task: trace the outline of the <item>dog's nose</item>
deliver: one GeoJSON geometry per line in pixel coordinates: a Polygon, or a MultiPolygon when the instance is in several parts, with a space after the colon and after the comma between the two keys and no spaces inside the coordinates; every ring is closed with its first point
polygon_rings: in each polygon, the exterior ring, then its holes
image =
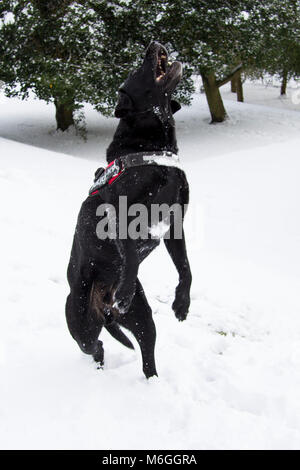
{"type": "Polygon", "coordinates": [[[158,41],[154,41],[152,42],[155,47],[158,48],[163,47],[162,44],[161,45],[158,41]]]}
{"type": "Polygon", "coordinates": [[[162,45],[157,41],[151,41],[149,44],[148,48],[158,48],[162,45]]]}
{"type": "Polygon", "coordinates": [[[167,56],[167,52],[164,46],[157,41],[151,41],[146,51],[146,56],[149,52],[150,53],[161,51],[162,54],[167,56]]]}

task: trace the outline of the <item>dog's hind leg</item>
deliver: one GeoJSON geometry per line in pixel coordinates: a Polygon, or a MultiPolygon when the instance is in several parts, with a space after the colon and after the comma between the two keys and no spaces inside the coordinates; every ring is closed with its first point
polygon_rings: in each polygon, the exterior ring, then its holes
{"type": "Polygon", "coordinates": [[[66,317],[69,330],[72,336],[77,342],[80,348],[84,353],[92,355],[96,361],[102,366],[104,361],[104,354],[102,342],[98,340],[99,335],[103,325],[103,320],[98,316],[96,311],[91,306],[90,298],[93,285],[92,273],[87,270],[76,270],[69,266],[68,275],[71,291],[67,299],[66,306],[66,317]],[[84,277],[83,272],[88,273],[84,277]]]}
{"type": "Polygon", "coordinates": [[[115,240],[116,247],[119,253],[120,261],[118,269],[118,280],[115,292],[113,298],[114,302],[113,306],[119,313],[124,315],[129,309],[136,290],[136,281],[139,265],[135,241],[129,238],[125,240],[115,240]]]}
{"type": "Polygon", "coordinates": [[[141,284],[137,278],[136,280],[136,290],[128,312],[124,315],[120,315],[118,322],[127,329],[132,332],[139,344],[142,353],[143,369],[146,379],[158,374],[157,373],[155,363],[154,351],[156,338],[156,331],[154,322],[152,316],[152,311],[148,303],[141,284]]]}

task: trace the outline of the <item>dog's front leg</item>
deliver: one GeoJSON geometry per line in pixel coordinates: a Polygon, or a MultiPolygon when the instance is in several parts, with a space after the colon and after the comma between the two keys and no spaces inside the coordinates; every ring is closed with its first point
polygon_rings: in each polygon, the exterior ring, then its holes
{"type": "Polygon", "coordinates": [[[118,283],[114,293],[113,306],[120,314],[124,314],[128,311],[135,293],[138,268],[138,258],[134,240],[129,239],[123,240],[117,239],[116,243],[120,258],[120,263],[118,269],[118,283]]]}
{"type": "Polygon", "coordinates": [[[183,228],[182,231],[182,239],[175,239],[172,237],[168,239],[164,239],[164,242],[169,253],[174,263],[179,275],[179,283],[176,288],[175,295],[175,299],[172,305],[173,310],[177,319],[181,321],[185,320],[188,313],[190,302],[190,288],[192,280],[191,272],[187,255],[183,228]]]}

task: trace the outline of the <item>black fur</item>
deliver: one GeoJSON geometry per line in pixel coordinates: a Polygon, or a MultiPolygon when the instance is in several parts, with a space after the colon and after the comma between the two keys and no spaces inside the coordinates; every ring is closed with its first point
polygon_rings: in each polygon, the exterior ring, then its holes
{"type": "MultiPolygon", "coordinates": [[[[101,188],[99,195],[89,197],[83,202],[79,215],[68,270],[68,278],[70,290],[66,305],[66,316],[70,333],[84,352],[92,355],[99,364],[103,365],[104,355],[102,342],[97,339],[103,326],[117,339],[128,347],[134,347],[121,330],[119,325],[131,331],[140,345],[143,361],[143,370],[147,378],[157,374],[154,356],[156,333],[151,310],[137,275],[139,265],[160,242],[156,239],[100,240],[96,234],[96,226],[99,220],[96,216],[96,209],[102,202],[108,202],[118,208],[118,197],[126,195],[128,199],[128,207],[134,203],[143,203],[150,209],[151,204],[178,203],[182,206],[188,203],[188,186],[185,175],[179,168],[168,166],[143,166],[129,169],[111,185],[101,188]]],[[[131,74],[120,89],[118,102],[115,112],[120,121],[112,142],[107,151],[107,161],[109,162],[122,155],[143,151],[166,150],[177,153],[177,147],[173,114],[181,106],[170,97],[181,77],[181,64],[177,62],[166,68],[167,55],[166,50],[158,42],[152,42],[148,48],[142,66],[131,74]],[[161,70],[158,66],[160,57],[166,74],[157,80],[161,70]]],[[[190,302],[191,274],[187,257],[184,238],[179,240],[172,237],[164,241],[167,249],[177,269],[179,276],[179,282],[172,307],[179,321],[186,319],[190,302]]]]}

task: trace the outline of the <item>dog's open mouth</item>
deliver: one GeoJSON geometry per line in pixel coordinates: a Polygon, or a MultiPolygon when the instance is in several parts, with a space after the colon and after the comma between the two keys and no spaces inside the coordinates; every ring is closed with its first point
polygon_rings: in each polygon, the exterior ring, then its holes
{"type": "Polygon", "coordinates": [[[149,45],[146,51],[145,62],[151,61],[151,68],[154,75],[154,79],[157,85],[166,89],[170,90],[175,88],[177,84],[180,80],[182,76],[182,64],[178,61],[169,62],[168,55],[166,48],[162,45],[156,41],[152,41],[149,45]]]}
{"type": "Polygon", "coordinates": [[[156,76],[156,81],[160,81],[163,78],[167,71],[167,60],[168,60],[166,52],[164,49],[160,48],[157,53],[157,57],[156,76]]]}

